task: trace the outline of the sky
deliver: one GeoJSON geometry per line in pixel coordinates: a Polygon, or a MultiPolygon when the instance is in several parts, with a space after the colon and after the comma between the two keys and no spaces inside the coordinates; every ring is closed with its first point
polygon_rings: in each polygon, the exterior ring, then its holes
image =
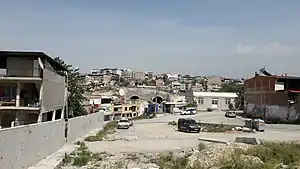
{"type": "Polygon", "coordinates": [[[294,0],[246,0],[228,0],[224,1],[218,0],[142,0],[58,0],[0,0],[0,50],[42,51],[53,57],[59,56],[74,67],[78,67],[84,72],[88,72],[92,69],[107,67],[130,68],[137,71],[144,71],[146,66],[148,71],[158,72],[169,72],[198,75],[216,75],[234,77],[250,77],[261,68],[265,67],[271,73],[279,74],[300,75],[299,65],[300,61],[300,1],[294,0]]]}

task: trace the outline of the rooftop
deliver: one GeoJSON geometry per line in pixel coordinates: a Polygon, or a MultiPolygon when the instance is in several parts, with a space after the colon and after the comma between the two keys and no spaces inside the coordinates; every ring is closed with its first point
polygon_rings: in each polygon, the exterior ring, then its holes
{"type": "Polygon", "coordinates": [[[209,97],[224,98],[233,98],[237,97],[237,94],[236,93],[224,92],[193,92],[194,97],[209,97]]]}
{"type": "MultiPolygon", "coordinates": [[[[0,64],[3,63],[5,63],[5,61],[2,61],[8,57],[30,57],[38,59],[39,58],[43,59],[48,61],[54,69],[59,70],[67,71],[68,70],[59,63],[52,58],[46,54],[42,52],[34,52],[16,51],[0,51],[0,64]]],[[[0,67],[2,66],[3,67],[1,64],[0,67]]]]}

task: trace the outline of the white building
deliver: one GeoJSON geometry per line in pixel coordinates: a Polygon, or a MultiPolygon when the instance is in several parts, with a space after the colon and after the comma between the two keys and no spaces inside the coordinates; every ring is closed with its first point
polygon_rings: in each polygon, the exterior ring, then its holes
{"type": "Polygon", "coordinates": [[[190,92],[186,92],[186,98],[189,103],[197,103],[197,110],[205,110],[209,109],[220,110],[227,110],[229,106],[229,105],[231,102],[234,106],[235,97],[236,99],[237,95],[236,93],[222,92],[196,92],[188,91],[190,92]]]}

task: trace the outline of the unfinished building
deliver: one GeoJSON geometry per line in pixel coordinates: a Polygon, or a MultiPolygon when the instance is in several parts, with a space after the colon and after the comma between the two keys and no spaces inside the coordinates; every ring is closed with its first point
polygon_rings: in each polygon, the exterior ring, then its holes
{"type": "Polygon", "coordinates": [[[270,74],[265,71],[262,71],[265,76],[256,74],[256,76],[252,78],[246,80],[244,84],[244,89],[245,109],[244,109],[246,116],[251,117],[259,117],[263,118],[266,122],[273,123],[295,123],[299,122],[300,118],[300,77],[296,77],[284,75],[280,76],[270,74]]]}
{"type": "Polygon", "coordinates": [[[47,121],[50,121],[63,118],[66,99],[66,92],[65,77],[58,74],[58,71],[65,71],[67,70],[50,57],[41,52],[28,52],[6,51],[0,51],[0,127],[4,128],[9,127],[47,121]]]}

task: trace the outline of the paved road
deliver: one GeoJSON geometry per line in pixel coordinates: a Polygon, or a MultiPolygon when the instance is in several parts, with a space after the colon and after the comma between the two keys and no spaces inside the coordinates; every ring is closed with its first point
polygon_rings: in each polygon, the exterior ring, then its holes
{"type": "MultiPolygon", "coordinates": [[[[147,119],[134,122],[137,124],[148,123],[167,123],[171,121],[177,121],[179,118],[184,117],[190,117],[198,121],[210,123],[220,123],[227,124],[240,125],[244,125],[245,121],[245,119],[241,117],[233,118],[226,118],[223,111],[216,111],[212,112],[202,112],[196,115],[173,115],[171,114],[151,119],[147,119]]],[[[266,130],[270,131],[294,132],[299,131],[300,133],[300,125],[280,124],[266,124],[266,130]]]]}

